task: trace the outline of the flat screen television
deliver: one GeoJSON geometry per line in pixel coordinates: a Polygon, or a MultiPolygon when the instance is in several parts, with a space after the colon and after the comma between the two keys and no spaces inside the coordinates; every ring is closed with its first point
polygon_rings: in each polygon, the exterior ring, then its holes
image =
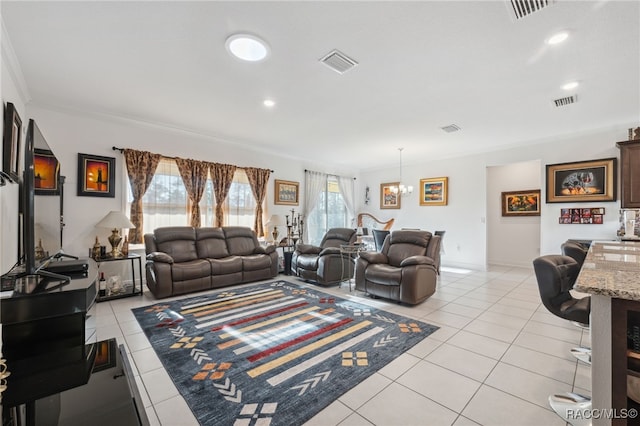
{"type": "Polygon", "coordinates": [[[60,164],[34,120],[30,118],[25,141],[24,171],[21,186],[22,247],[23,270],[19,277],[46,277],[68,282],[70,278],[66,276],[53,273],[45,270],[48,263],[62,252],[62,199],[64,178],[60,176],[60,164]],[[46,247],[46,249],[37,251],[36,247],[46,247]]]}

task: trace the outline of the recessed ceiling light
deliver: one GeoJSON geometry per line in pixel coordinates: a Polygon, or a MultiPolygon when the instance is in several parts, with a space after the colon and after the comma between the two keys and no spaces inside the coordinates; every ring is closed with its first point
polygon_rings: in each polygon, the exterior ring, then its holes
{"type": "Polygon", "coordinates": [[[563,31],[555,34],[548,39],[547,39],[546,43],[550,45],[555,45],[563,42],[568,38],[569,34],[567,31],[563,31]]]}
{"type": "Polygon", "coordinates": [[[274,101],[270,99],[267,99],[263,101],[263,105],[270,108],[275,106],[275,101],[274,101]]]}
{"type": "Polygon", "coordinates": [[[235,34],[227,38],[225,45],[228,51],[234,56],[242,60],[253,62],[257,62],[266,58],[269,53],[268,45],[263,40],[256,36],[248,34],[235,34]]]}
{"type": "Polygon", "coordinates": [[[571,90],[576,88],[580,84],[576,81],[572,81],[563,85],[562,88],[564,90],[571,90]]]}

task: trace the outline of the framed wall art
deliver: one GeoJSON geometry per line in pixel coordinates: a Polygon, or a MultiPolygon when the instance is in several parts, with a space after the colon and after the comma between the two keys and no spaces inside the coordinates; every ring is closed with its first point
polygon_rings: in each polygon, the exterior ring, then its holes
{"type": "Polygon", "coordinates": [[[273,203],[283,205],[299,205],[299,184],[298,182],[279,180],[275,179],[275,199],[273,203]]]}
{"type": "Polygon", "coordinates": [[[59,186],[60,180],[60,168],[58,160],[51,151],[35,148],[34,151],[34,181],[35,195],[60,195],[60,190],[59,186]]]}
{"type": "Polygon", "coordinates": [[[501,192],[502,216],[540,216],[541,209],[540,202],[541,191],[537,189],[535,190],[527,190],[519,191],[501,192]]]}
{"type": "Polygon", "coordinates": [[[78,179],[77,196],[115,197],[115,158],[78,153],[78,179]]]}
{"type": "Polygon", "coordinates": [[[546,165],[546,203],[575,202],[616,201],[617,158],[607,158],[596,160],[546,165]]]}
{"type": "Polygon", "coordinates": [[[447,205],[448,201],[448,177],[438,177],[436,178],[428,178],[420,180],[420,206],[440,206],[447,205]]]}
{"type": "Polygon", "coordinates": [[[5,107],[4,116],[3,154],[3,171],[12,177],[17,179],[19,177],[20,145],[20,139],[22,126],[22,122],[15,108],[14,104],[8,102],[5,107]]]}
{"type": "Polygon", "coordinates": [[[401,209],[401,195],[397,192],[400,184],[399,182],[395,182],[391,183],[382,183],[380,186],[380,209],[401,209]]]}

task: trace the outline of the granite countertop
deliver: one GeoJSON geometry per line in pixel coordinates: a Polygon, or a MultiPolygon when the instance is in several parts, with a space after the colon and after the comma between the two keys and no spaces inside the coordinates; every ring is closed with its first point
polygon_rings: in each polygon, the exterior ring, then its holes
{"type": "Polygon", "coordinates": [[[640,243],[625,241],[593,242],[574,286],[575,290],[596,295],[602,295],[624,299],[640,301],[640,243]]]}

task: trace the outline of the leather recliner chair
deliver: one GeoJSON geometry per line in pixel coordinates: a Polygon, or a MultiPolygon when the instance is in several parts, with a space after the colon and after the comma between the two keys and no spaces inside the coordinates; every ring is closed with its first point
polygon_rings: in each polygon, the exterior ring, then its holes
{"type": "Polygon", "coordinates": [[[292,256],[292,270],[293,274],[302,279],[325,285],[335,284],[352,277],[354,269],[354,259],[349,255],[345,254],[341,254],[340,245],[353,245],[356,240],[356,230],[348,228],[333,228],[328,230],[321,242],[320,246],[316,246],[305,244],[298,244],[292,256]]]}
{"type": "Polygon", "coordinates": [[[440,237],[423,230],[399,230],[393,232],[385,239],[381,252],[362,252],[357,260],[355,277],[356,289],[367,293],[373,296],[377,296],[413,305],[420,303],[428,298],[435,292],[438,274],[437,269],[440,253],[440,237]]]}

